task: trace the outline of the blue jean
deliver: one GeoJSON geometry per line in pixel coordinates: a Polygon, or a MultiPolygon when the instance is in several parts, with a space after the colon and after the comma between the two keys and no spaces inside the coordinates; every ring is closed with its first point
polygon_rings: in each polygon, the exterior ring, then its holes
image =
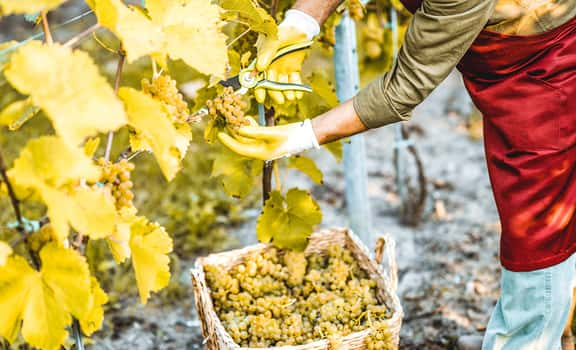
{"type": "Polygon", "coordinates": [[[572,299],[572,291],[576,274],[576,253],[562,263],[543,269],[527,272],[513,272],[503,268],[501,284],[501,294],[490,319],[483,342],[482,350],[561,350],[561,337],[569,316],[569,311],[572,299]]]}

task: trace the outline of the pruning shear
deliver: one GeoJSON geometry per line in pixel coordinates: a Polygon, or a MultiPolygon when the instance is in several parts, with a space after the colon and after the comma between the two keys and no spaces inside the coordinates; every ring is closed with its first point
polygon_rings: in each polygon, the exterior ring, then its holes
{"type": "MultiPolygon", "coordinates": [[[[312,92],[312,88],[306,85],[291,83],[283,83],[272,81],[267,79],[266,72],[259,72],[255,69],[256,65],[257,59],[254,59],[249,66],[241,70],[238,75],[219,82],[223,87],[231,87],[239,94],[245,94],[251,89],[262,88],[277,91],[293,91],[312,92]]],[[[312,45],[313,41],[306,41],[287,46],[279,50],[274,57],[271,62],[273,62],[288,54],[298,51],[307,49],[312,45]]]]}

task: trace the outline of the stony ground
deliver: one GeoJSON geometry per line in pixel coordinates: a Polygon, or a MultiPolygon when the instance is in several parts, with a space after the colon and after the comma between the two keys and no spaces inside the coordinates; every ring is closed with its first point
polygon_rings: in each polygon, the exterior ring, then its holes
{"type": "MultiPolygon", "coordinates": [[[[405,313],[401,336],[401,349],[455,349],[455,341],[459,335],[479,333],[483,330],[498,294],[499,268],[497,256],[499,229],[498,219],[490,188],[484,159],[482,142],[470,136],[477,132],[466,127],[467,117],[471,112],[471,104],[463,88],[459,75],[453,73],[417,111],[409,126],[424,164],[429,194],[422,222],[417,228],[399,225],[397,214],[400,201],[394,181],[393,155],[394,133],[393,126],[365,133],[368,155],[367,166],[369,175],[368,188],[373,217],[374,236],[380,233],[389,233],[396,239],[399,270],[399,293],[405,313]]],[[[116,310],[91,349],[201,349],[202,343],[190,288],[190,296],[170,305],[151,304],[146,308],[130,301],[116,306],[116,310]]],[[[320,187],[312,184],[302,175],[291,173],[283,174],[283,184],[311,188],[322,206],[324,215],[322,227],[347,226],[343,198],[344,183],[342,165],[335,162],[331,156],[318,152],[317,156],[321,168],[325,174],[325,185],[320,187]]],[[[231,229],[245,245],[254,242],[255,210],[253,218],[240,228],[231,229]]],[[[183,283],[190,285],[189,276],[185,271],[181,278],[183,283]]],[[[414,173],[413,163],[407,162],[410,173],[414,173]]]]}

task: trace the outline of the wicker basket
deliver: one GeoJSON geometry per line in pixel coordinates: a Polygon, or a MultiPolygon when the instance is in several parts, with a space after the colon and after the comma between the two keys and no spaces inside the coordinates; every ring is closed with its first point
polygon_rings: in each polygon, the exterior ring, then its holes
{"type": "MultiPolygon", "coordinates": [[[[377,295],[380,301],[386,304],[391,311],[391,318],[386,320],[393,344],[389,344],[391,349],[397,348],[399,340],[399,335],[403,313],[399,300],[396,294],[397,282],[397,269],[394,250],[395,243],[391,237],[385,236],[379,239],[376,254],[378,261],[385,260],[387,267],[383,268],[375,259],[371,259],[367,248],[354,233],[346,229],[331,229],[314,233],[311,237],[306,253],[323,253],[330,245],[335,243],[343,246],[352,252],[359,264],[377,284],[377,295]],[[383,253],[386,259],[382,259],[383,253]]],[[[204,342],[209,350],[238,349],[257,349],[251,348],[242,348],[234,342],[221,323],[213,307],[209,289],[206,283],[203,265],[217,265],[227,270],[240,263],[246,255],[258,251],[268,249],[268,245],[258,244],[244,248],[207,256],[198,259],[191,271],[197,311],[201,323],[204,342]]],[[[342,339],[342,349],[366,349],[365,340],[372,330],[368,329],[363,331],[350,334],[342,339]]],[[[292,350],[326,350],[330,348],[327,340],[320,340],[306,345],[274,347],[275,349],[292,350]]]]}

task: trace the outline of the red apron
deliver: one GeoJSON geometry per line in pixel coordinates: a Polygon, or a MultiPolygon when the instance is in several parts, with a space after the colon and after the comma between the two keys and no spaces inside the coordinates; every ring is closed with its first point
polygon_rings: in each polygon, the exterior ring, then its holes
{"type": "MultiPolygon", "coordinates": [[[[562,262],[576,251],[576,17],[561,26],[545,33],[528,36],[509,35],[483,30],[458,65],[473,101],[483,115],[485,152],[492,186],[501,221],[502,230],[500,257],[503,267],[513,271],[528,271],[548,267],[562,262]]],[[[403,0],[407,8],[413,10],[421,6],[422,0],[403,0]]]]}

